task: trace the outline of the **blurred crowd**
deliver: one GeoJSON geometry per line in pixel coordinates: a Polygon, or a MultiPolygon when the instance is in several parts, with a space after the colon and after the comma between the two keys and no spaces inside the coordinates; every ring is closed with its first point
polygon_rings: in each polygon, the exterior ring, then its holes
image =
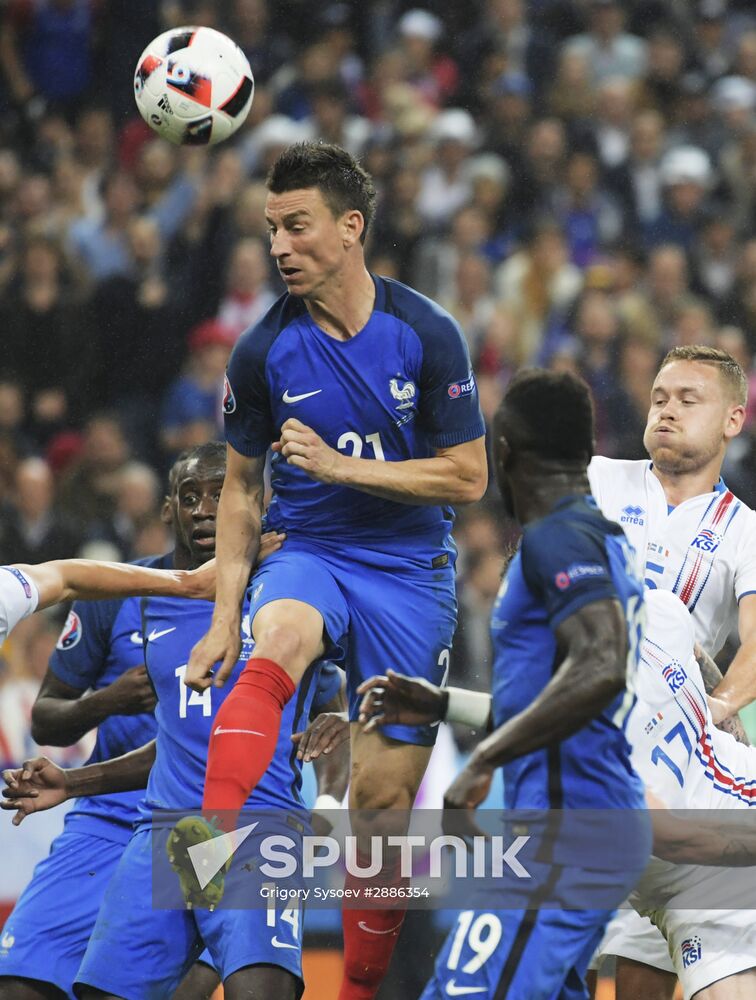
{"type": "MultiPolygon", "coordinates": [[[[317,138],[337,142],[359,156],[376,179],[380,202],[367,248],[371,269],[406,282],[436,299],[458,319],[469,343],[486,417],[490,419],[514,370],[534,364],[577,371],[591,384],[596,403],[599,453],[640,458],[649,388],[660,357],[675,344],[706,343],[726,348],[756,381],[756,11],[752,0],[376,0],[313,4],[293,0],[5,0],[0,25],[0,561],[34,561],[74,555],[135,559],[171,547],[160,515],[167,468],[180,449],[222,435],[219,383],[236,337],[284,291],[267,251],[264,177],[277,152],[294,140],[317,138]],[[142,48],[162,30],[185,23],[211,25],[231,35],[246,52],[255,75],[255,96],[249,120],[232,140],[214,149],[176,149],[157,138],[138,117],[132,94],[133,70],[142,48]]],[[[489,681],[488,615],[512,535],[492,498],[459,516],[460,629],[452,669],[457,681],[485,689],[489,681]]],[[[27,711],[55,638],[56,622],[41,616],[11,640],[0,659],[0,758],[15,760],[29,751],[29,733],[15,721],[27,711]]],[[[746,431],[730,448],[727,483],[751,506],[756,500],[756,425],[751,411],[746,431]]]]}

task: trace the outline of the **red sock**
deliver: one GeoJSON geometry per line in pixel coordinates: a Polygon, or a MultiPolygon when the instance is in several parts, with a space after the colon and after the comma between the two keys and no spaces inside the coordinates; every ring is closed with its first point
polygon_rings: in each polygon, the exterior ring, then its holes
{"type": "MultiPolygon", "coordinates": [[[[338,1000],[373,1000],[387,972],[406,912],[405,906],[401,905],[395,908],[342,909],[342,920],[344,947],[344,972],[338,1000]]],[[[395,885],[404,884],[399,875],[399,864],[398,859],[395,867],[376,876],[375,883],[383,885],[395,885]]],[[[363,880],[354,880],[348,875],[345,883],[347,888],[366,884],[363,880]]],[[[363,859],[359,866],[366,866],[363,859]]]]}
{"type": "MultiPolygon", "coordinates": [[[[271,660],[251,657],[216,716],[209,744],[202,812],[216,814],[224,811],[238,814],[270,764],[277,744],[282,712],[295,690],[295,684],[283,668],[271,660]]],[[[235,825],[236,816],[220,816],[219,821],[224,828],[235,825]]]]}

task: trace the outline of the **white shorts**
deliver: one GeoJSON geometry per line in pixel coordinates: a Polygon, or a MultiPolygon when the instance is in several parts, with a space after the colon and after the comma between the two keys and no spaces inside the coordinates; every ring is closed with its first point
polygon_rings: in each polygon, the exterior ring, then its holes
{"type": "Polygon", "coordinates": [[[667,938],[677,974],[683,988],[685,1000],[710,985],[734,974],[756,967],[756,912],[747,910],[713,911],[664,909],[654,914],[654,919],[667,938]]]}
{"type": "Polygon", "coordinates": [[[33,581],[14,566],[0,566],[0,646],[16,625],[24,618],[30,615],[36,610],[39,598],[37,588],[33,581]]]}
{"type": "Polygon", "coordinates": [[[600,943],[589,965],[591,970],[599,970],[604,957],[615,956],[627,958],[673,974],[676,970],[670,955],[666,940],[660,930],[652,924],[649,918],[640,916],[634,909],[620,909],[610,922],[600,943]]]}

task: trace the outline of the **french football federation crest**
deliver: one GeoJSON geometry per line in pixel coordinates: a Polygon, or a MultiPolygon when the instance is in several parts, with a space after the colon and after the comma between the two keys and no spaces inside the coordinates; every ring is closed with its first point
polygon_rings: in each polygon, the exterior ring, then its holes
{"type": "Polygon", "coordinates": [[[80,619],[76,612],[72,610],[70,610],[56,645],[56,649],[67,651],[77,645],[81,638],[82,634],[82,628],[80,619]]]}
{"type": "Polygon", "coordinates": [[[236,408],[236,400],[227,375],[224,375],[224,392],[222,404],[222,407],[224,414],[230,414],[234,412],[236,408]]]}
{"type": "Polygon", "coordinates": [[[407,381],[400,387],[399,382],[397,378],[391,378],[389,385],[392,397],[400,402],[395,409],[401,410],[411,408],[414,404],[414,398],[416,395],[416,385],[411,381],[407,381]]]}

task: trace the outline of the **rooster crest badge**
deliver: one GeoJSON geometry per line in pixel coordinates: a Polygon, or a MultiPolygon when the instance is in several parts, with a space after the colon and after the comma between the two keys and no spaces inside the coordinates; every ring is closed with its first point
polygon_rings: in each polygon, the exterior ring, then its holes
{"type": "Polygon", "coordinates": [[[416,389],[415,384],[411,381],[407,381],[401,387],[397,378],[392,378],[389,384],[392,397],[400,402],[395,409],[399,410],[408,409],[413,407],[416,394],[416,389]]]}

